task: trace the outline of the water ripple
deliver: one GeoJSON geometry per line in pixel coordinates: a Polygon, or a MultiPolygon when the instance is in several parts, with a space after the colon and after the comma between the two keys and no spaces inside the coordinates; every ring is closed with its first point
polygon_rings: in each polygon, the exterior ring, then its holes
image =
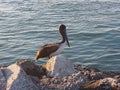
{"type": "MultiPolygon", "coordinates": [[[[61,23],[66,25],[67,27],[67,32],[71,47],[69,48],[66,47],[62,54],[70,59],[75,63],[81,63],[85,65],[87,65],[91,67],[98,67],[99,69],[108,70],[112,70],[119,71],[120,65],[119,67],[120,57],[120,20],[119,22],[120,16],[120,2],[108,1],[103,2],[103,1],[88,1],[82,0],[84,1],[77,0],[73,1],[73,0],[62,0],[57,1],[53,0],[52,1],[42,0],[3,0],[1,1],[0,2],[0,63],[3,64],[8,65],[20,59],[30,58],[30,59],[34,60],[35,55],[39,47],[40,47],[45,44],[53,42],[57,42],[59,41],[61,37],[58,31],[58,27],[61,23]]],[[[42,59],[37,63],[40,64],[45,63],[48,59],[42,59]]]]}

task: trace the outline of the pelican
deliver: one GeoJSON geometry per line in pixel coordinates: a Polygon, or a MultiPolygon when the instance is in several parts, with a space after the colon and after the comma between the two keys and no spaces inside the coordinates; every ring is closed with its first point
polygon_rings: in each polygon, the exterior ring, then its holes
{"type": "Polygon", "coordinates": [[[47,44],[41,47],[37,52],[36,57],[35,55],[35,59],[37,62],[39,58],[45,58],[46,57],[51,58],[53,56],[60,54],[63,50],[67,43],[68,47],[70,47],[70,46],[67,35],[66,30],[66,26],[62,24],[59,26],[59,33],[61,34],[62,38],[60,42],[47,44]]]}

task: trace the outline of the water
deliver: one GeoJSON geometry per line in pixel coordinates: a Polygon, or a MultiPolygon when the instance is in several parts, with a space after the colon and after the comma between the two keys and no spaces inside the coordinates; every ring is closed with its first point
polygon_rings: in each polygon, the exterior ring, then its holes
{"type": "MultiPolygon", "coordinates": [[[[60,40],[60,36],[58,32],[58,26],[62,23],[66,25],[67,27],[67,31],[70,42],[71,47],[69,48],[66,47],[62,54],[70,59],[76,64],[78,64],[89,65],[87,66],[98,68],[102,70],[108,70],[119,71],[120,67],[120,1],[118,0],[108,0],[104,1],[100,0],[99,1],[93,0],[58,0],[0,0],[0,65],[8,65],[18,60],[23,59],[31,59],[33,62],[36,53],[39,47],[45,44],[53,42],[58,42],[56,41],[60,40]]],[[[46,62],[48,60],[46,59],[42,59],[36,64],[41,64],[46,62]]]]}

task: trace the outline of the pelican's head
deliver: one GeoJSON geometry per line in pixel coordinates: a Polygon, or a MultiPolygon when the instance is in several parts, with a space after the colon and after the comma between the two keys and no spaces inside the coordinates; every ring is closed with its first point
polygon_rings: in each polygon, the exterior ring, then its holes
{"type": "Polygon", "coordinates": [[[62,24],[59,26],[59,31],[63,38],[63,40],[65,40],[66,41],[68,46],[70,47],[70,46],[67,35],[66,30],[66,26],[62,24]]]}

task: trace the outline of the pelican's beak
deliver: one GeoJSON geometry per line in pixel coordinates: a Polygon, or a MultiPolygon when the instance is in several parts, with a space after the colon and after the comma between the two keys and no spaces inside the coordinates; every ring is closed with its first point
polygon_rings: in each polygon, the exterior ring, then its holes
{"type": "Polygon", "coordinates": [[[67,36],[66,39],[68,47],[70,47],[70,46],[67,36]]]}
{"type": "Polygon", "coordinates": [[[66,33],[65,34],[65,38],[67,42],[68,47],[70,47],[69,41],[66,33]]]}

